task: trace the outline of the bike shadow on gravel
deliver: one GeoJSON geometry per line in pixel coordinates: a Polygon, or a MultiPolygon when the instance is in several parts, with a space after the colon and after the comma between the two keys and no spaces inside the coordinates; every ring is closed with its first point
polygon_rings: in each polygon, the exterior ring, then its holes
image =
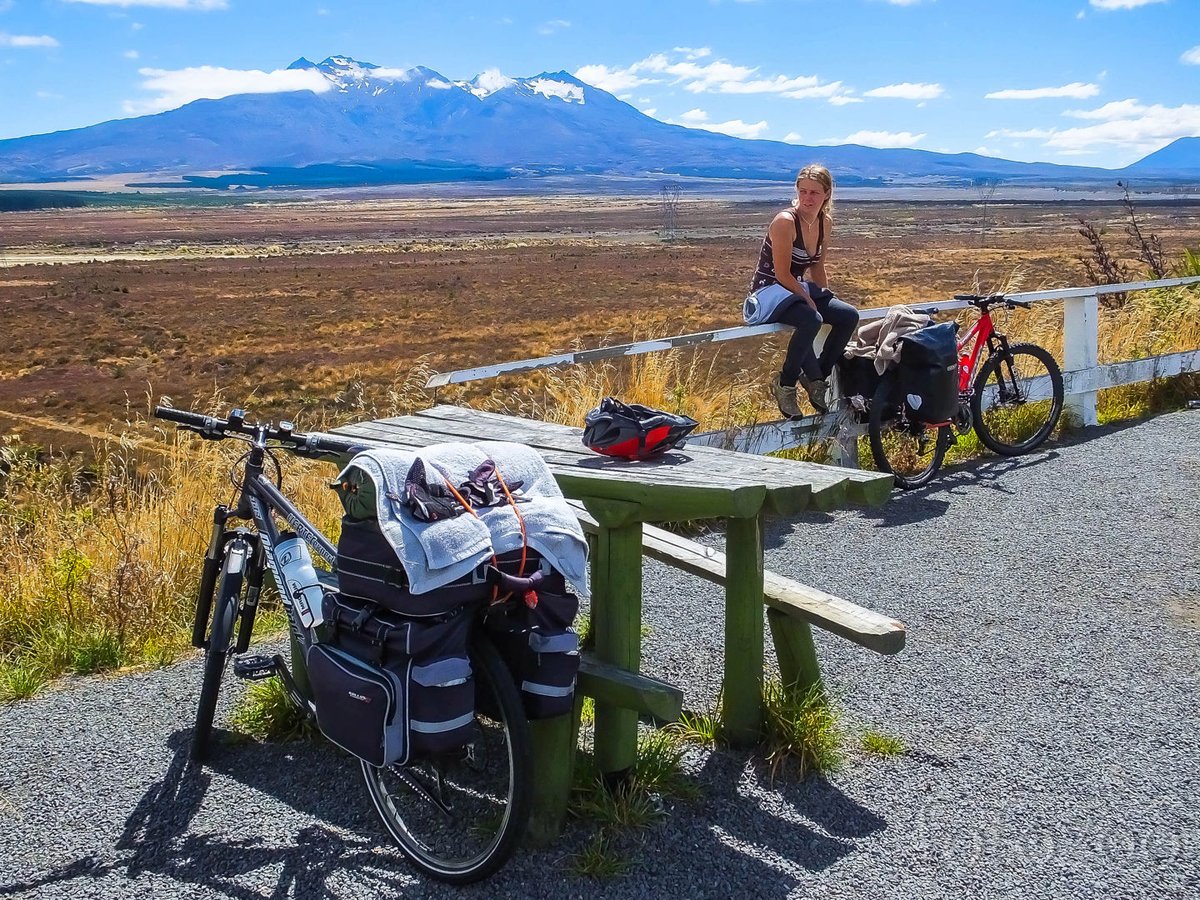
{"type": "Polygon", "coordinates": [[[793,895],[807,874],[820,874],[861,849],[860,842],[887,830],[889,822],[818,774],[799,781],[787,773],[773,773],[766,759],[737,752],[710,753],[697,774],[706,786],[703,808],[691,823],[687,839],[708,861],[706,868],[727,873],[737,883],[737,892],[764,897],[785,897],[793,895]]]}
{"type": "MultiPolygon", "coordinates": [[[[46,885],[83,879],[100,880],[118,873],[132,880],[145,873],[212,890],[217,895],[238,898],[262,898],[265,881],[274,880],[273,897],[333,898],[341,895],[330,883],[350,883],[394,895],[416,880],[386,867],[390,857],[376,851],[381,842],[371,837],[367,810],[350,810],[339,803],[321,804],[320,799],[365,796],[365,789],[351,777],[357,770],[330,750],[309,744],[285,745],[218,743],[211,768],[188,761],[191,728],[174,732],[167,744],[174,752],[164,777],[149,788],[130,814],[115,847],[115,858],[85,857],[29,880],[0,886],[0,896],[32,892],[46,885]],[[279,828],[274,835],[256,794],[266,794],[321,821],[291,833],[279,828]],[[196,822],[213,782],[215,772],[239,784],[221,780],[221,790],[230,796],[209,801],[203,823],[196,822]],[[249,820],[262,825],[263,837],[233,837],[249,820]],[[224,837],[209,818],[215,808],[228,818],[216,826],[231,833],[224,837]],[[292,747],[302,747],[304,764],[292,758],[292,747]]],[[[102,896],[109,892],[98,884],[91,896],[102,896]]]]}

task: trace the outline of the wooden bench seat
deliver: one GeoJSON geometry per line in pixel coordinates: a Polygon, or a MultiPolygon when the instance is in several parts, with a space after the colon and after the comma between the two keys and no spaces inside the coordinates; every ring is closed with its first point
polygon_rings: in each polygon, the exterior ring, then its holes
{"type": "MultiPolygon", "coordinates": [[[[906,628],[901,622],[815,588],[767,571],[764,575],[764,601],[770,608],[808,622],[881,654],[888,655],[897,653],[905,646],[906,628]]],[[[726,556],[720,551],[651,525],[643,525],[643,550],[646,555],[718,584],[724,584],[726,575],[726,556]]],[[[586,532],[596,534],[597,523],[579,503],[569,501],[586,532]]]]}

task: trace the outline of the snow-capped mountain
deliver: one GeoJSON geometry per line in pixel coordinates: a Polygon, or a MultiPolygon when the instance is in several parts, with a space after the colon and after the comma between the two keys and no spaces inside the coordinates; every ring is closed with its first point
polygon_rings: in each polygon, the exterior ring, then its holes
{"type": "Polygon", "coordinates": [[[881,150],[857,146],[809,147],[732,137],[663,123],[647,116],[608,93],[560,71],[516,79],[487,72],[469,81],[454,81],[427,67],[391,69],[334,55],[317,64],[301,58],[288,68],[314,70],[324,78],[322,91],[235,95],[216,100],[198,100],[168,112],[59,132],[0,141],[0,181],[12,182],[118,173],[206,174],[226,172],[291,172],[319,167],[358,167],[377,182],[399,168],[424,167],[431,177],[501,177],[510,173],[607,173],[633,175],[653,173],[785,179],[805,162],[819,159],[834,168],[842,180],[917,177],[1034,179],[1112,179],[1109,170],[1020,163],[968,154],[949,155],[917,150],[881,150]]]}

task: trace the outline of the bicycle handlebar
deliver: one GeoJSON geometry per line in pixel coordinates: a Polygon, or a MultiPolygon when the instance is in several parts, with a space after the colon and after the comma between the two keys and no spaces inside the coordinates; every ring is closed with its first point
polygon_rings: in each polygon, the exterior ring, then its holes
{"type": "Polygon", "coordinates": [[[290,452],[303,456],[311,456],[351,454],[366,448],[363,444],[319,432],[305,433],[295,431],[291,421],[282,421],[277,424],[267,423],[249,423],[245,421],[245,412],[240,409],[233,409],[225,419],[165,406],[155,406],[154,417],[175,423],[182,429],[190,431],[210,440],[221,440],[237,435],[256,435],[261,428],[266,439],[277,443],[290,452]]]}
{"type": "Polygon", "coordinates": [[[1027,301],[1016,300],[1002,294],[980,295],[968,294],[954,295],[954,300],[964,301],[985,311],[991,306],[1002,303],[1008,308],[1020,307],[1027,309],[1031,308],[1031,304],[1027,301]]]}

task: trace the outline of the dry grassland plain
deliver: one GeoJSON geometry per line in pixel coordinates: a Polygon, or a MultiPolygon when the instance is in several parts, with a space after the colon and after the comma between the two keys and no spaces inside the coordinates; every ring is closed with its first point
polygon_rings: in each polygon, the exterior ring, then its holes
{"type": "MultiPolygon", "coordinates": [[[[97,208],[0,213],[0,430],[45,445],[68,447],[90,434],[116,429],[164,396],[181,406],[211,403],[218,393],[224,406],[246,404],[261,416],[294,416],[309,427],[386,409],[420,371],[463,368],[596,345],[740,325],[740,305],[766,224],[788,197],[772,201],[680,200],[675,240],[663,240],[659,198],[591,197],[294,201],[211,207],[97,208]]],[[[929,301],[972,289],[1039,289],[1086,284],[1077,220],[1084,217],[1102,229],[1112,249],[1128,257],[1125,210],[1116,202],[995,202],[985,207],[965,193],[960,201],[839,201],[829,269],[837,293],[861,307],[929,301]]],[[[1200,244],[1200,200],[1140,202],[1138,210],[1145,231],[1158,235],[1170,259],[1200,244]]],[[[436,401],[515,407],[540,389],[537,374],[442,389],[436,401]]],[[[776,347],[751,338],[708,350],[704,365],[726,379],[758,377],[776,347]]],[[[433,395],[404,389],[405,403],[432,402],[433,395]]]]}

